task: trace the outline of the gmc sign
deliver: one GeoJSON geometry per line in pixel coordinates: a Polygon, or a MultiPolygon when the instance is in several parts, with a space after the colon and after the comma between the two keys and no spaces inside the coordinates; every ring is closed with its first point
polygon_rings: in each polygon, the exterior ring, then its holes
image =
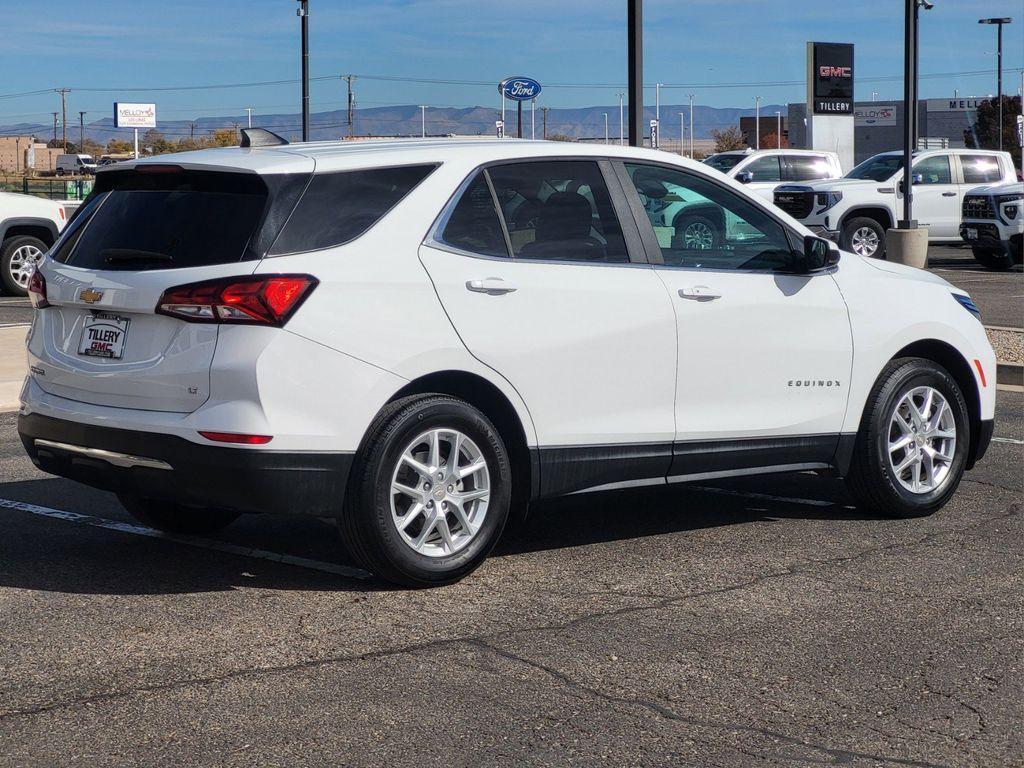
{"type": "Polygon", "coordinates": [[[813,77],[812,90],[814,114],[854,114],[854,49],[852,44],[838,43],[813,43],[812,66],[810,73],[813,77]]]}

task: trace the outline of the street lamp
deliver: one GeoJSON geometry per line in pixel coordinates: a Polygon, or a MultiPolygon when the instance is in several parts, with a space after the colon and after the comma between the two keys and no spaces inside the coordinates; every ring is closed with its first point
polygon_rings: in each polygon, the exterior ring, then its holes
{"type": "Polygon", "coordinates": [[[912,216],[912,170],[913,153],[916,148],[917,140],[918,74],[918,30],[920,9],[931,10],[935,5],[928,0],[905,0],[904,89],[904,135],[903,158],[903,198],[904,204],[903,217],[898,221],[897,229],[917,229],[917,223],[912,216]]]}
{"type": "Polygon", "coordinates": [[[604,143],[607,145],[609,142],[608,116],[607,111],[603,113],[604,123],[604,143]]]}
{"type": "Polygon", "coordinates": [[[760,130],[759,126],[760,116],[760,106],[761,96],[755,96],[755,150],[759,150],[760,130]]]}
{"type": "Polygon", "coordinates": [[[308,25],[308,0],[298,0],[300,7],[296,10],[296,14],[301,20],[301,67],[302,89],[302,142],[309,141],[310,102],[309,85],[309,48],[308,25]]]}
{"type": "Polygon", "coordinates": [[[874,102],[875,101],[878,94],[878,92],[873,90],[871,95],[872,97],[872,102],[874,102]]]}
{"type": "Polygon", "coordinates": [[[620,92],[618,93],[619,103],[619,144],[620,146],[624,145],[624,112],[623,105],[624,93],[620,92]]]}
{"type": "MultiPolygon", "coordinates": [[[[658,144],[660,144],[660,89],[662,85],[660,82],[656,84],[656,110],[655,121],[657,125],[657,131],[656,135],[658,144]]],[[[652,148],[660,148],[652,143],[652,148]]]]}
{"type": "Polygon", "coordinates": [[[425,129],[425,111],[428,105],[420,105],[421,113],[421,138],[425,138],[426,134],[425,129]]]}
{"type": "Polygon", "coordinates": [[[781,111],[775,111],[777,119],[777,130],[776,132],[777,148],[780,149],[782,148],[782,130],[781,115],[781,111]]]}
{"type": "Polygon", "coordinates": [[[997,88],[998,110],[998,127],[997,131],[998,139],[998,148],[1001,152],[1003,146],[1002,136],[1003,132],[1003,110],[1002,97],[1003,93],[1002,80],[1002,47],[1003,25],[1012,23],[1012,18],[995,18],[979,19],[978,24],[997,25],[997,88]]]}
{"type": "Polygon", "coordinates": [[[680,121],[680,156],[684,156],[684,148],[685,126],[685,115],[684,111],[679,113],[680,121]]]}
{"type": "Polygon", "coordinates": [[[692,160],[694,156],[694,101],[693,103],[694,93],[689,93],[689,126],[690,130],[689,141],[689,156],[692,160]]]}

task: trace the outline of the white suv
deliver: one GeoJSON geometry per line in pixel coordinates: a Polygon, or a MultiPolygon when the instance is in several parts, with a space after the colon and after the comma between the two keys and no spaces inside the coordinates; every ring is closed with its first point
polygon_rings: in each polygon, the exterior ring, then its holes
{"type": "Polygon", "coordinates": [[[456,580],[481,563],[510,518],[536,499],[596,490],[795,470],[833,471],[848,478],[859,503],[890,515],[931,514],[951,497],[963,472],[984,454],[993,428],[996,361],[967,294],[929,273],[845,254],[707,166],[642,149],[503,140],[422,140],[287,144],[253,131],[259,145],[158,157],[100,171],[94,192],[34,275],[30,290],[36,307],[18,427],[25,447],[40,469],[118,493],[128,509],[146,524],[177,532],[212,532],[244,512],[301,513],[338,518],[346,546],[359,564],[394,582],[421,586],[456,580]],[[742,233],[702,250],[673,235],[662,245],[646,212],[645,202],[700,196],[743,224],[742,233]]]}
{"type": "MultiPolygon", "coordinates": [[[[780,185],[775,190],[774,203],[817,233],[837,240],[842,248],[864,256],[883,257],[885,252],[885,231],[895,226],[903,214],[902,171],[902,152],[885,152],[865,160],[841,179],[797,185],[780,185]]],[[[928,228],[929,243],[960,242],[961,205],[964,194],[973,187],[981,184],[1015,180],[1016,176],[1010,153],[972,149],[918,151],[914,153],[912,163],[914,218],[928,228]]]]}

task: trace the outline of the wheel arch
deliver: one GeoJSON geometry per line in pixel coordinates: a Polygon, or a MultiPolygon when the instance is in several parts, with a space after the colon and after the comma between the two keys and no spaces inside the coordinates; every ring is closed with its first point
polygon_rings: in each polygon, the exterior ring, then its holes
{"type": "Polygon", "coordinates": [[[38,238],[48,246],[53,246],[58,236],[58,228],[54,223],[46,219],[23,217],[7,219],[0,223],[0,243],[12,237],[21,236],[29,236],[38,238]]]}
{"type": "Polygon", "coordinates": [[[703,204],[696,204],[698,205],[689,206],[679,211],[673,216],[672,223],[673,228],[678,228],[678,222],[682,219],[688,216],[698,216],[709,219],[719,227],[720,231],[724,232],[725,226],[724,214],[722,213],[722,209],[716,206],[703,204]]]}
{"type": "Polygon", "coordinates": [[[530,451],[526,427],[516,407],[499,387],[481,375],[461,370],[445,370],[427,374],[411,380],[395,393],[388,402],[418,394],[445,394],[464,400],[480,410],[493,422],[508,450],[513,472],[513,513],[525,514],[527,504],[539,486],[539,468],[534,466],[533,457],[536,453],[530,451]]]}
{"type": "Polygon", "coordinates": [[[952,375],[963,395],[967,405],[970,424],[970,443],[966,469],[972,468],[977,455],[981,430],[981,399],[974,373],[968,360],[952,345],[936,339],[922,339],[907,345],[897,352],[890,360],[905,357],[916,357],[926,359],[939,364],[952,375]]]}
{"type": "Polygon", "coordinates": [[[887,229],[891,228],[894,224],[892,212],[887,208],[879,206],[864,206],[852,208],[843,215],[840,224],[840,230],[844,229],[847,224],[851,219],[861,217],[873,219],[879,223],[883,228],[887,229]]]}

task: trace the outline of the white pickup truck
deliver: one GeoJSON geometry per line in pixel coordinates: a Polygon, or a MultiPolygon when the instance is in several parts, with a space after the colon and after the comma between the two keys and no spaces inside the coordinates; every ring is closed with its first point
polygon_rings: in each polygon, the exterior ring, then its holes
{"type": "MultiPolygon", "coordinates": [[[[902,172],[902,153],[893,151],[876,155],[864,161],[842,178],[799,185],[781,185],[775,189],[774,203],[817,233],[838,241],[842,249],[864,256],[884,258],[886,230],[894,226],[903,215],[902,172]]],[[[964,195],[978,185],[1015,181],[1016,175],[1010,153],[976,149],[945,149],[914,152],[913,157],[913,216],[922,226],[928,226],[930,243],[960,242],[961,207],[964,195]]]]}
{"type": "Polygon", "coordinates": [[[26,296],[28,281],[39,257],[53,245],[66,222],[66,212],[62,203],[24,194],[0,192],[0,283],[8,295],[26,296]]]}
{"type": "Polygon", "coordinates": [[[1024,183],[1017,182],[988,185],[971,189],[964,197],[960,235],[971,247],[976,260],[988,269],[999,270],[1007,269],[1022,261],[1022,241],[1024,237],[1024,183]]]}
{"type": "Polygon", "coordinates": [[[774,190],[781,184],[793,182],[807,182],[840,178],[843,172],[837,152],[783,148],[758,150],[747,149],[726,151],[714,154],[704,159],[703,163],[727,175],[746,185],[747,189],[767,201],[772,203],[774,190]]]}

